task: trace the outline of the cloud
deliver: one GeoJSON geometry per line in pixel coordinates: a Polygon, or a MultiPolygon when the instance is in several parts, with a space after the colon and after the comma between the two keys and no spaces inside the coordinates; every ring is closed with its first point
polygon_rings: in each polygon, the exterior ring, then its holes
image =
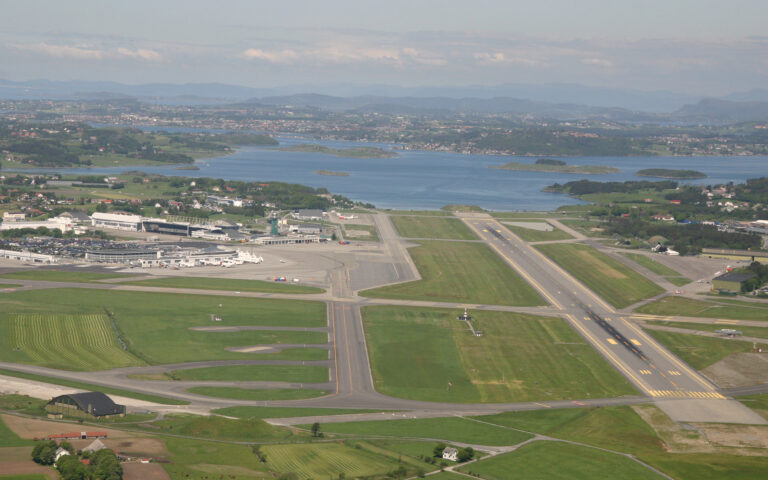
{"type": "Polygon", "coordinates": [[[158,52],[154,50],[139,48],[135,50],[129,50],[131,49],[120,47],[117,51],[120,56],[134,58],[143,60],[147,61],[158,62],[163,60],[163,56],[158,52]]]}
{"type": "Polygon", "coordinates": [[[17,50],[32,52],[54,57],[84,60],[100,60],[106,56],[104,51],[96,49],[77,46],[59,45],[53,45],[46,43],[38,43],[36,44],[10,44],[9,46],[17,50]]]}
{"type": "Polygon", "coordinates": [[[613,63],[607,59],[601,58],[582,58],[581,63],[585,65],[589,65],[603,67],[612,67],[613,63]]]}
{"type": "Polygon", "coordinates": [[[278,51],[269,51],[253,48],[249,48],[243,52],[243,56],[252,60],[260,60],[278,64],[289,64],[299,59],[299,54],[291,49],[286,49],[278,51]]]}

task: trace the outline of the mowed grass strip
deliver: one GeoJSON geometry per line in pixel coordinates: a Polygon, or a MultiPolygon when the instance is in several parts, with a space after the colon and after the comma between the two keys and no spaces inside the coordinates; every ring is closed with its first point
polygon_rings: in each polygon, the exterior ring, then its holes
{"type": "Polygon", "coordinates": [[[186,390],[186,392],[207,396],[240,400],[276,401],[281,400],[292,400],[314,398],[328,395],[327,391],[311,389],[252,389],[232,387],[215,387],[208,386],[204,387],[193,387],[186,390]]]}
{"type": "Polygon", "coordinates": [[[207,381],[277,381],[307,383],[321,383],[329,381],[329,368],[321,366],[295,365],[236,365],[230,366],[210,367],[176,370],[169,374],[174,378],[180,380],[207,381]]]}
{"type": "Polygon", "coordinates": [[[211,412],[221,415],[242,418],[279,418],[302,417],[355,414],[372,413],[380,412],[377,410],[353,409],[298,407],[260,407],[240,406],[238,407],[227,407],[214,410],[211,412]]]}
{"type": "Polygon", "coordinates": [[[54,368],[67,368],[77,370],[100,370],[121,367],[144,365],[142,361],[122,349],[115,331],[106,315],[99,314],[66,315],[44,314],[10,314],[8,320],[9,329],[8,344],[15,354],[16,361],[54,368]]]}
{"type": "Polygon", "coordinates": [[[530,242],[549,241],[570,239],[574,238],[572,236],[562,230],[555,228],[548,230],[542,230],[516,225],[510,225],[502,222],[502,225],[510,231],[518,236],[525,241],[530,242]]]}
{"type": "Polygon", "coordinates": [[[478,238],[459,218],[429,217],[399,216],[392,216],[390,217],[401,237],[412,238],[446,239],[469,240],[478,240],[478,238]]]}
{"type": "Polygon", "coordinates": [[[397,461],[382,455],[378,455],[363,449],[357,449],[342,443],[318,444],[266,445],[261,448],[267,458],[267,466],[272,470],[280,472],[294,472],[300,479],[323,478],[335,478],[341,473],[350,478],[354,478],[386,473],[398,468],[397,461]]]}
{"type": "Polygon", "coordinates": [[[635,310],[636,312],[656,315],[730,319],[739,320],[768,320],[768,304],[753,302],[744,302],[725,300],[719,300],[715,302],[676,296],[668,296],[642,306],[635,310]]]}
{"type": "Polygon", "coordinates": [[[752,342],[739,341],[734,339],[706,337],[692,334],[686,334],[649,329],[645,331],[669,349],[681,359],[697,370],[701,370],[721,360],[732,353],[752,352],[752,342]]]}
{"type": "Polygon", "coordinates": [[[538,249],[607,302],[617,308],[623,308],[645,299],[664,292],[661,287],[607,255],[589,246],[581,244],[545,244],[535,247],[538,249]]]}
{"type": "Polygon", "coordinates": [[[612,480],[619,478],[626,480],[655,480],[665,478],[627,457],[588,447],[553,441],[538,441],[524,446],[513,452],[501,455],[460,468],[459,471],[476,475],[489,480],[509,480],[522,478],[530,480],[554,480],[559,479],[568,480],[576,478],[595,480],[612,480]]]}
{"type": "Polygon", "coordinates": [[[118,278],[129,278],[136,275],[113,273],[87,272],[79,271],[57,270],[30,269],[21,271],[9,272],[0,274],[2,278],[64,282],[86,283],[97,282],[97,281],[118,278]]]}
{"type": "Polygon", "coordinates": [[[523,278],[504,262],[486,244],[476,243],[446,242],[425,240],[420,242],[420,246],[408,249],[422,277],[422,280],[367,290],[360,292],[360,296],[414,300],[426,300],[500,305],[531,306],[545,305],[544,300],[523,278]]]}
{"type": "Polygon", "coordinates": [[[181,277],[166,277],[162,278],[120,282],[121,285],[129,285],[158,287],[235,291],[271,293],[312,294],[325,292],[321,288],[258,280],[211,278],[181,277]]]}
{"type": "MultiPolygon", "coordinates": [[[[350,434],[365,436],[387,436],[405,438],[419,438],[493,446],[514,445],[533,437],[529,434],[474,421],[463,417],[446,417],[442,418],[408,419],[336,423],[321,424],[321,430],[327,433],[350,434]]],[[[309,428],[309,424],[303,427],[309,428]]]]}
{"type": "MultiPolygon", "coordinates": [[[[12,348],[9,342],[9,313],[49,315],[53,314],[74,315],[84,311],[109,311],[128,347],[128,352],[150,364],[164,364],[211,360],[267,359],[258,353],[243,353],[228,351],[226,347],[245,347],[268,344],[326,344],[328,340],[326,332],[261,330],[224,332],[190,330],[191,327],[248,326],[326,327],[327,323],[326,305],[321,302],[245,298],[89,289],[45,289],[45,302],[41,301],[41,290],[19,291],[2,295],[5,311],[0,311],[0,360],[14,362],[31,362],[12,348]],[[221,316],[222,322],[211,322],[211,315],[221,316]]],[[[82,363],[70,366],[59,360],[58,368],[78,368],[82,363]]],[[[269,354],[285,359],[293,359],[285,352],[282,354],[269,354]]],[[[62,343],[65,349],[73,345],[62,343]]]]}
{"type": "Polygon", "coordinates": [[[491,403],[619,396],[638,392],[622,377],[562,319],[506,312],[483,311],[475,315],[475,327],[485,333],[481,338],[473,336],[464,322],[456,320],[459,310],[379,306],[363,308],[366,339],[376,388],[381,393],[409,399],[442,402],[487,402],[491,403]]]}
{"type": "Polygon", "coordinates": [[[649,325],[655,325],[667,327],[678,328],[695,331],[713,333],[718,329],[727,328],[731,328],[742,332],[743,336],[748,336],[762,338],[768,340],[768,326],[764,327],[756,327],[736,325],[724,325],[704,323],[680,322],[657,320],[650,320],[645,322],[649,325]]]}

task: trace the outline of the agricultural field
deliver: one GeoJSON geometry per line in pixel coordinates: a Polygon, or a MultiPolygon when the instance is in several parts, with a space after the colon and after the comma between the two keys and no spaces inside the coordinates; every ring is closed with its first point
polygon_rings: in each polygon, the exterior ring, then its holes
{"type": "Polygon", "coordinates": [[[4,474],[0,473],[0,480],[49,480],[49,477],[47,475],[39,474],[4,474]]]}
{"type": "Polygon", "coordinates": [[[290,400],[313,398],[327,395],[330,392],[312,389],[251,389],[231,387],[222,387],[203,386],[199,387],[193,387],[186,390],[187,392],[202,395],[220,398],[225,398],[237,400],[248,400],[267,401],[290,400]]]}
{"type": "Polygon", "coordinates": [[[204,381],[280,381],[302,383],[321,383],[329,381],[329,368],[320,366],[296,365],[236,365],[232,366],[224,366],[177,370],[170,373],[171,378],[181,380],[204,381]]]}
{"type": "Polygon", "coordinates": [[[747,302],[719,299],[708,301],[676,296],[668,296],[642,306],[634,311],[640,313],[662,315],[728,319],[741,320],[768,320],[768,303],[747,302]]]}
{"type": "Polygon", "coordinates": [[[59,270],[35,269],[19,270],[0,274],[0,277],[11,279],[34,280],[61,282],[89,283],[96,282],[103,280],[121,278],[129,278],[133,276],[128,274],[110,273],[90,272],[59,270]]]}
{"type": "Polygon", "coordinates": [[[513,452],[501,455],[460,468],[459,471],[476,475],[489,480],[509,480],[521,478],[533,480],[549,480],[583,478],[593,480],[612,480],[617,478],[618,471],[622,480],[652,480],[665,478],[624,456],[592,448],[560,442],[538,441],[526,445],[513,452]]]}
{"type": "Polygon", "coordinates": [[[531,228],[527,228],[523,226],[513,225],[502,223],[503,226],[526,242],[530,242],[549,241],[570,239],[574,237],[562,230],[555,228],[548,231],[531,228]]]}
{"type": "Polygon", "coordinates": [[[545,244],[536,247],[607,302],[617,308],[623,308],[645,299],[664,292],[662,288],[626,266],[593,248],[582,244],[545,244]]]}
{"type": "MultiPolygon", "coordinates": [[[[127,352],[148,364],[162,364],[225,359],[260,359],[259,353],[244,353],[226,350],[227,348],[271,344],[327,344],[327,333],[319,331],[277,331],[267,330],[215,331],[217,327],[259,326],[322,327],[327,325],[325,304],[317,302],[291,301],[229,297],[101,290],[95,289],[45,289],[45,302],[40,302],[41,292],[33,290],[3,294],[4,311],[0,312],[0,360],[14,362],[29,361],[14,351],[9,339],[11,315],[71,315],[86,312],[109,314],[127,347],[127,352]],[[192,327],[214,328],[212,331],[191,330],[192,327]],[[212,315],[221,316],[222,322],[211,322],[212,315]]],[[[59,368],[78,368],[82,363],[69,364],[59,361],[59,368]]]]}
{"type": "Polygon", "coordinates": [[[514,445],[529,439],[532,435],[505,428],[478,422],[471,419],[460,417],[410,419],[335,423],[321,424],[321,430],[327,434],[331,433],[364,436],[378,436],[420,439],[431,439],[436,441],[457,442],[493,446],[514,445]]]}
{"type": "Polygon", "coordinates": [[[168,437],[164,439],[169,452],[168,463],[162,464],[172,479],[202,480],[221,477],[239,479],[265,479],[268,475],[266,467],[252,451],[251,446],[217,441],[207,441],[174,437],[168,437]]]}
{"type": "Polygon", "coordinates": [[[706,337],[690,334],[685,334],[647,329],[647,333],[670,350],[682,360],[697,370],[701,370],[721,360],[732,353],[752,352],[752,343],[733,339],[706,337]]]}
{"type": "Polygon", "coordinates": [[[33,441],[22,439],[7,427],[0,417],[0,447],[16,447],[32,445],[33,441]]]}
{"type": "Polygon", "coordinates": [[[101,370],[122,367],[144,365],[142,361],[124,350],[119,342],[117,333],[106,314],[81,314],[77,315],[55,314],[7,314],[7,345],[15,362],[32,364],[54,368],[60,368],[64,365],[73,370],[101,370]]]}
{"type": "Polygon", "coordinates": [[[636,394],[635,389],[624,379],[562,319],[504,312],[483,311],[475,316],[475,328],[484,331],[483,337],[473,336],[464,322],[456,320],[459,310],[380,306],[363,308],[366,339],[376,388],[381,393],[411,399],[442,402],[509,402],[618,396],[636,394]]]}
{"type": "Polygon", "coordinates": [[[487,304],[529,306],[545,305],[544,301],[534,289],[518,274],[498,257],[488,246],[479,243],[446,242],[425,240],[420,242],[420,246],[408,249],[422,277],[420,281],[410,282],[362,291],[359,295],[369,297],[487,304]]]}
{"type": "Polygon", "coordinates": [[[286,283],[257,280],[231,279],[203,277],[164,277],[162,278],[121,282],[120,284],[155,287],[184,288],[194,289],[215,290],[274,293],[307,294],[324,293],[323,289],[315,287],[296,285],[286,283]]]}
{"type": "Polygon", "coordinates": [[[445,239],[468,240],[478,240],[478,238],[459,218],[428,217],[400,216],[392,216],[390,217],[401,237],[412,238],[445,239]]]}
{"type": "Polygon", "coordinates": [[[678,272],[665,265],[654,260],[644,255],[633,253],[622,253],[622,255],[637,263],[652,272],[662,276],[675,285],[680,286],[685,285],[691,282],[691,280],[683,276],[678,272]]]}
{"type": "Polygon", "coordinates": [[[358,449],[343,443],[316,444],[266,445],[261,448],[266,455],[268,468],[280,472],[293,472],[301,479],[324,478],[337,477],[341,473],[350,478],[356,478],[364,476],[386,473],[398,469],[397,461],[382,455],[378,455],[363,449],[358,449]]]}

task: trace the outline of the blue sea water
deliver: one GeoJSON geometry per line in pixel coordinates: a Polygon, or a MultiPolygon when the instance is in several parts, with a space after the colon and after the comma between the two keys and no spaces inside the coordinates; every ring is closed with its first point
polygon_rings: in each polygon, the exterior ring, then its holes
{"type": "MultiPolygon", "coordinates": [[[[698,170],[707,174],[709,178],[680,182],[706,185],[731,182],[742,182],[750,178],[768,176],[768,156],[708,157],[581,157],[563,158],[570,164],[612,166],[621,169],[618,173],[599,175],[584,175],[503,170],[488,168],[514,161],[533,163],[535,158],[395,150],[398,154],[396,158],[373,159],[341,158],[324,154],[280,151],[269,147],[242,147],[231,155],[197,161],[198,171],[176,170],[174,166],[71,169],[45,170],[64,173],[113,174],[129,170],[193,177],[209,177],[248,181],[281,181],[326,188],[332,192],[346,196],[356,201],[369,202],[380,208],[411,209],[437,209],[448,204],[472,204],[491,210],[550,210],[562,205],[581,203],[566,195],[541,192],[545,186],[585,178],[602,181],[654,180],[633,175],[639,170],[646,168],[673,168],[698,170]],[[316,170],[348,172],[349,176],[324,176],[316,174],[316,170]]],[[[285,137],[279,139],[282,146],[304,143],[322,144],[331,147],[376,146],[388,149],[397,149],[392,145],[335,141],[320,141],[285,137]]]]}

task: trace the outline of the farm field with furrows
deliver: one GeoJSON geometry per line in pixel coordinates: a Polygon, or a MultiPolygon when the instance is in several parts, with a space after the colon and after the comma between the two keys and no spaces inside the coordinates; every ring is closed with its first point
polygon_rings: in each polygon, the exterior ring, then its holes
{"type": "Polygon", "coordinates": [[[261,448],[267,454],[267,466],[271,469],[282,472],[294,472],[302,479],[339,477],[340,472],[351,478],[384,473],[395,469],[399,466],[395,460],[362,449],[358,449],[341,443],[320,444],[268,445],[261,448]]]}
{"type": "Polygon", "coordinates": [[[115,330],[107,316],[103,314],[66,315],[38,314],[10,314],[8,321],[8,333],[7,342],[15,361],[20,361],[53,368],[58,368],[64,365],[76,370],[98,370],[130,366],[142,365],[144,362],[122,349],[115,330]]]}

